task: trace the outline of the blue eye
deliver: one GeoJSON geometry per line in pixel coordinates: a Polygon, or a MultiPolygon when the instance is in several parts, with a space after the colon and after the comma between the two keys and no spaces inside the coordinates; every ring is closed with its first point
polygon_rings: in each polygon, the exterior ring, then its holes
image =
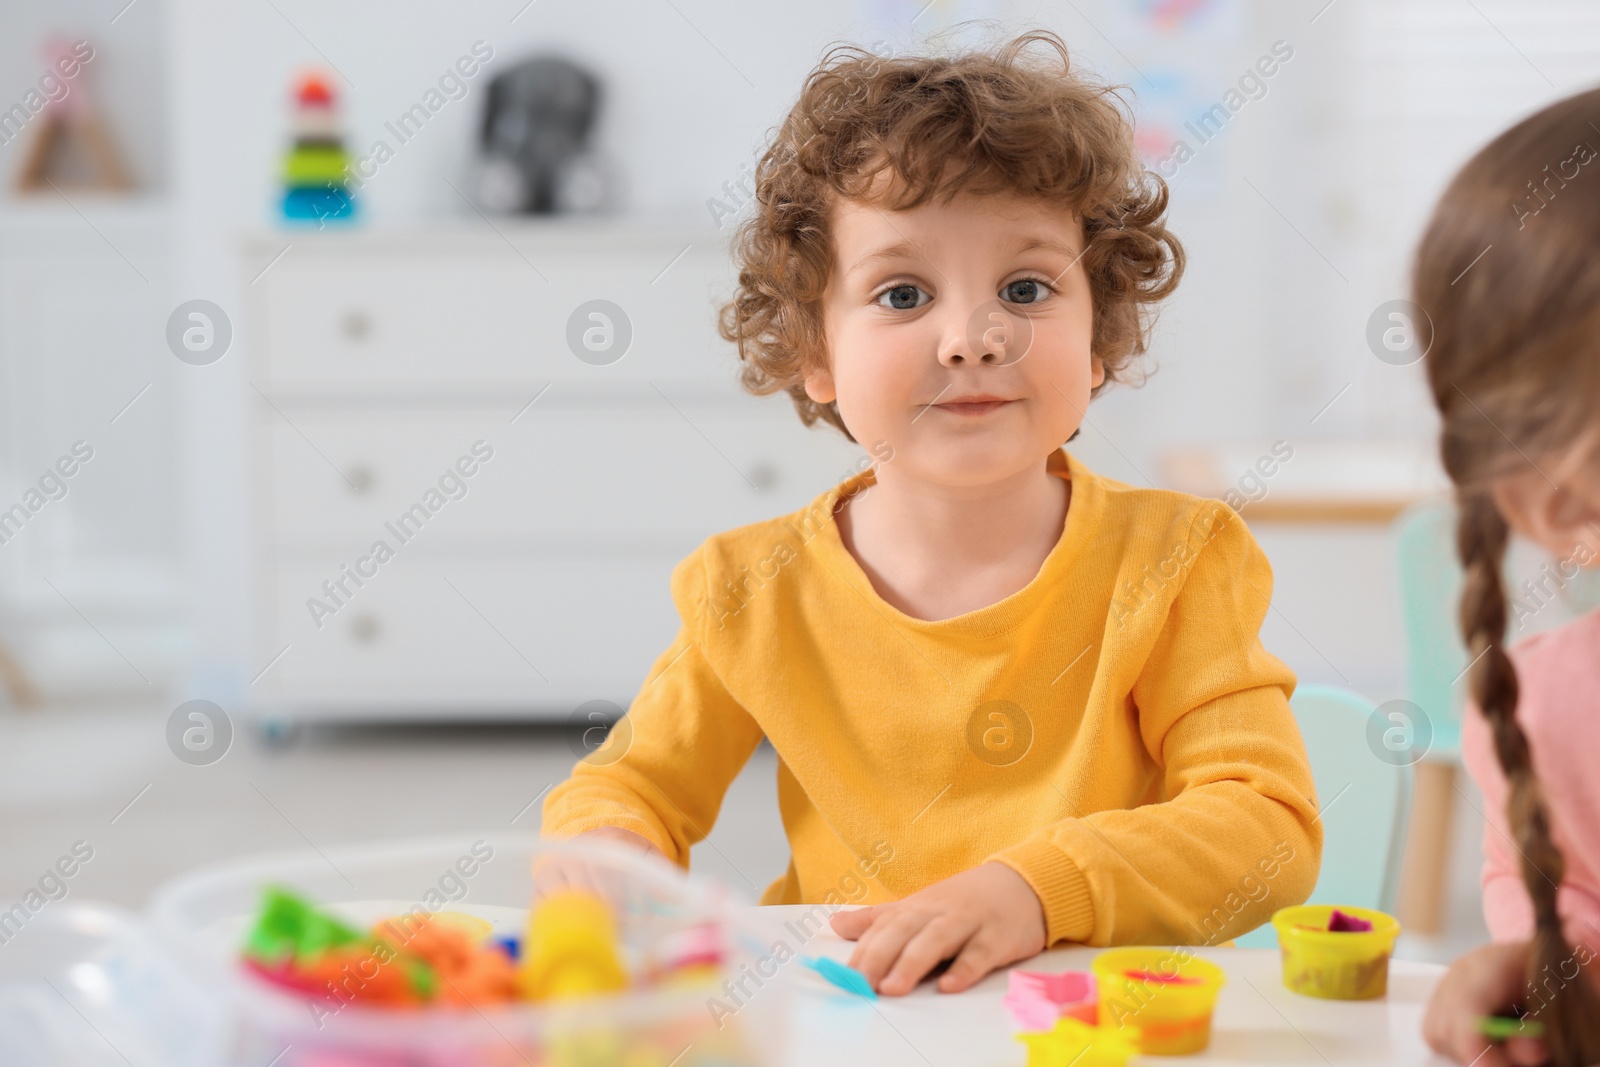
{"type": "Polygon", "coordinates": [[[928,296],[925,292],[915,285],[908,284],[891,287],[880,294],[877,302],[881,305],[896,310],[909,310],[924,305],[928,300],[918,298],[928,296]],[[888,303],[884,302],[888,297],[888,303]]]}
{"type": "Polygon", "coordinates": [[[1040,281],[1033,279],[1020,279],[1007,285],[1003,292],[1011,294],[1010,302],[1022,304],[1029,304],[1041,302],[1049,291],[1049,287],[1040,281]]]}

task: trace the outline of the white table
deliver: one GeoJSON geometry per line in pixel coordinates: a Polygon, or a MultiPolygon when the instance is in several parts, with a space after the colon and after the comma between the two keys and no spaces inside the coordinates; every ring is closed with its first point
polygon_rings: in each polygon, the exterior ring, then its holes
{"type": "MultiPolygon", "coordinates": [[[[1421,1037],[1421,1020],[1430,992],[1445,970],[1438,965],[1392,960],[1387,998],[1370,1001],[1341,1002],[1304,997],[1282,986],[1277,949],[1202,948],[1195,952],[1223,967],[1228,976],[1213,1020],[1213,1034],[1207,1051],[1192,1057],[1134,1057],[1133,1064],[1177,1066],[1194,1060],[1214,1064],[1332,1067],[1371,1065],[1445,1064],[1449,1061],[1432,1056],[1421,1037]]],[[[926,981],[909,995],[868,1001],[836,989],[792,960],[784,969],[794,997],[788,1061],[796,1067],[870,1065],[874,1067],[1021,1067],[1025,1062],[1025,1047],[1014,1037],[1016,1028],[1001,1001],[1008,985],[1005,972],[996,973],[962,994],[940,994],[926,981]]],[[[825,927],[803,944],[786,924],[812,910],[802,906],[756,908],[753,922],[767,943],[783,939],[793,951],[847,961],[853,946],[825,927]]],[[[1098,949],[1072,948],[1050,951],[1017,967],[1048,971],[1087,970],[1098,949]]]]}

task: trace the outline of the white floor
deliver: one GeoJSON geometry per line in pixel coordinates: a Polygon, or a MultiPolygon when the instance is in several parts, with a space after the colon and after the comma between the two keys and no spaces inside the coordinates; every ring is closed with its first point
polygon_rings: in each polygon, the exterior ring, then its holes
{"type": "MultiPolygon", "coordinates": [[[[269,745],[242,729],[225,757],[211,766],[187,766],[169,752],[164,734],[169,707],[107,706],[0,713],[0,912],[17,902],[79,840],[93,847],[93,857],[68,883],[69,897],[143,908],[157,885],[198,865],[255,853],[458,832],[537,832],[539,793],[566,775],[574,760],[567,732],[556,728],[505,726],[308,729],[283,745],[269,745]]],[[[722,877],[753,897],[784,869],[788,857],[775,802],[775,755],[763,746],[731,789],[717,826],[693,854],[693,869],[722,877]]],[[[1481,818],[1464,804],[1456,822],[1448,929],[1435,940],[1403,935],[1399,956],[1445,960],[1486,938],[1479,910],[1477,871],[1481,818]]]]}

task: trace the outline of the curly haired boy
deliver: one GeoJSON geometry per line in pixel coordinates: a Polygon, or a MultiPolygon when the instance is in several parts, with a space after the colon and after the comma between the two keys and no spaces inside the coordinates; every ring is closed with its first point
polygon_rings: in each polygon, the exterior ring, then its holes
{"type": "Polygon", "coordinates": [[[1266,559],[1234,511],[1218,501],[1122,484],[1095,474],[1064,449],[1105,384],[1134,376],[1156,307],[1182,275],[1183,249],[1165,225],[1166,185],[1137,163],[1128,115],[1113,91],[1077,73],[1056,36],[1034,31],[993,50],[891,58],[840,45],[812,73],[756,170],[753,208],[735,237],[739,287],[719,318],[752,393],[788,392],[806,424],[824,422],[868,448],[877,461],[793,513],[712,536],[674,569],[670,585],[683,625],[630,706],[631,742],[614,737],[546,798],[544,833],[619,839],[683,864],[715,821],[726,788],[764,737],[778,753],[777,795],[793,858],[762,903],[869,905],[831,915],[834,930],[857,943],[851,960],[883,994],[905,994],[944,960],[937,988],[952,992],[1055,943],[1213,943],[1243,933],[1312,890],[1323,842],[1307,757],[1288,702],[1295,678],[1258,640],[1273,582],[1266,559]]]}

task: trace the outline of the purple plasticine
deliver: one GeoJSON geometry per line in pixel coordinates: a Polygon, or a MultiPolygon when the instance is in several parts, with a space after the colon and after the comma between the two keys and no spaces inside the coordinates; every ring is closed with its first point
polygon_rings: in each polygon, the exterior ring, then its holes
{"type": "Polygon", "coordinates": [[[1328,928],[1329,932],[1370,932],[1373,928],[1372,922],[1335,909],[1331,912],[1328,928]]]}

